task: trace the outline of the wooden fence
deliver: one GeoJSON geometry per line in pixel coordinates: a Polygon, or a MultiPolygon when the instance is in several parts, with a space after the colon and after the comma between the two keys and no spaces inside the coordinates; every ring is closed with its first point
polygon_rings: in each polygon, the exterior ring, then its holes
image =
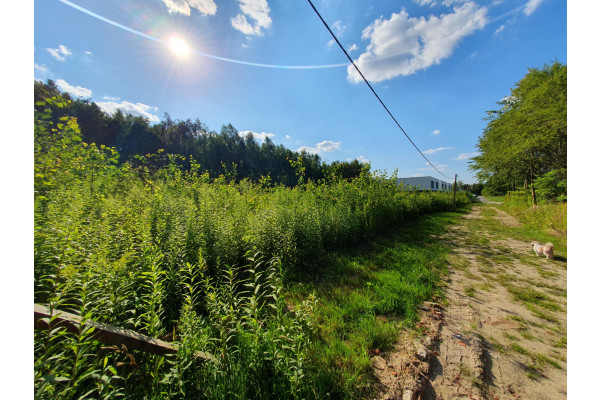
{"type": "MultiPolygon", "coordinates": [[[[141,334],[134,331],[91,320],[86,320],[85,325],[94,327],[94,332],[92,338],[107,344],[120,346],[125,345],[128,350],[137,350],[154,354],[163,355],[172,355],[177,353],[177,345],[141,334]]],[[[81,317],[75,314],[55,309],[52,315],[48,307],[38,304],[34,304],[34,327],[38,329],[44,329],[53,328],[61,326],[67,330],[74,333],[78,333],[81,325],[81,317]]],[[[214,357],[209,354],[197,351],[196,356],[201,359],[214,361],[214,357]]]]}

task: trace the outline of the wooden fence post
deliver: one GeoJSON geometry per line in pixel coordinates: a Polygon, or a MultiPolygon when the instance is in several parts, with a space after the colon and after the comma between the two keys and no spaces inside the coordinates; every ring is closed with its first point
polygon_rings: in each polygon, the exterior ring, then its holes
{"type": "MultiPolygon", "coordinates": [[[[94,327],[94,331],[92,338],[107,344],[120,346],[125,345],[128,350],[136,350],[165,356],[178,353],[176,345],[159,339],[154,338],[123,328],[110,325],[95,321],[87,320],[85,325],[94,327]]],[[[79,332],[82,318],[78,315],[55,309],[53,314],[48,307],[38,304],[34,304],[34,327],[38,329],[45,329],[63,326],[67,331],[75,333],[79,332]]],[[[214,357],[209,354],[197,351],[196,356],[202,359],[214,361],[214,357]]]]}

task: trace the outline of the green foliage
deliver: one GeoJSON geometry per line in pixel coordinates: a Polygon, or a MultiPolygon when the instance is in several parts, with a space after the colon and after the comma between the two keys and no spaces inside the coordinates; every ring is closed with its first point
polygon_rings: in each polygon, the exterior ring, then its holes
{"type": "Polygon", "coordinates": [[[510,192],[504,197],[502,207],[503,209],[516,216],[524,223],[536,229],[543,230],[551,229],[558,232],[562,235],[566,235],[567,231],[567,202],[562,202],[558,203],[551,201],[542,200],[537,206],[533,207],[533,201],[530,194],[520,191],[515,192],[510,192]]]}
{"type": "Polygon", "coordinates": [[[448,249],[437,238],[448,226],[461,217],[460,213],[446,213],[422,216],[383,236],[373,243],[356,246],[350,249],[327,254],[327,268],[291,286],[292,297],[296,302],[315,290],[319,300],[319,306],[315,312],[318,339],[312,347],[309,369],[316,398],[371,398],[377,388],[377,382],[372,377],[370,358],[376,350],[384,352],[392,349],[398,339],[398,332],[404,327],[414,326],[418,319],[418,307],[426,300],[438,293],[439,276],[446,270],[448,249]]]}
{"type": "Polygon", "coordinates": [[[488,182],[483,188],[481,192],[481,195],[485,197],[490,197],[501,196],[505,194],[507,189],[507,187],[506,186],[502,187],[498,187],[496,186],[492,183],[488,182]]]}
{"type": "MultiPolygon", "coordinates": [[[[239,178],[239,166],[229,163],[224,174],[212,178],[194,158],[158,151],[120,164],[117,149],[82,141],[76,119],[63,115],[56,120],[55,111],[70,103],[58,97],[36,103],[35,122],[34,300],[51,308],[80,314],[84,322],[90,319],[130,329],[155,337],[169,337],[178,345],[178,356],[170,358],[117,348],[106,348],[92,338],[93,330],[82,323],[76,335],[61,328],[35,332],[35,398],[232,398],[314,398],[313,383],[320,377],[307,353],[319,338],[314,332],[315,298],[310,295],[291,312],[286,305],[283,294],[283,278],[304,277],[327,268],[324,257],[332,250],[354,246],[422,214],[451,209],[452,194],[405,192],[394,183],[396,179],[363,171],[353,179],[336,174],[323,181],[308,180],[294,187],[273,184],[268,175],[258,183],[239,178]],[[214,355],[216,362],[203,362],[194,355],[199,351],[214,355]]],[[[423,294],[406,282],[398,288],[382,285],[381,300],[376,303],[379,311],[410,314],[411,301],[393,299],[408,293],[416,300],[423,294]]],[[[390,328],[372,330],[373,343],[382,343],[390,338],[390,328]]],[[[409,258],[395,278],[399,281],[414,275],[409,258]]],[[[296,160],[299,171],[308,171],[312,164],[303,157],[296,160]]],[[[457,195],[458,205],[470,202],[466,192],[457,195]]],[[[415,275],[428,282],[431,278],[424,270],[415,275]]],[[[222,133],[232,137],[234,133],[229,127],[222,133]]]]}
{"type": "Polygon", "coordinates": [[[563,201],[567,201],[567,173],[566,169],[556,169],[550,171],[539,177],[535,181],[536,188],[541,198],[549,200],[563,201]]]}
{"type": "Polygon", "coordinates": [[[474,183],[476,184],[472,184],[469,189],[473,194],[478,195],[482,195],[483,189],[484,189],[484,185],[481,183],[474,183]]]}
{"type": "Polygon", "coordinates": [[[189,171],[199,164],[213,179],[222,175],[227,179],[259,181],[263,176],[269,176],[271,183],[295,186],[300,176],[304,182],[321,180],[333,174],[338,174],[345,179],[351,179],[368,170],[369,166],[356,160],[349,162],[335,162],[330,166],[323,162],[318,155],[304,152],[299,153],[275,144],[267,137],[260,146],[251,133],[242,136],[231,124],[224,125],[219,132],[212,131],[199,120],[173,120],[166,112],[162,122],[151,125],[148,119],[123,113],[119,110],[112,115],[105,113],[93,101],[78,99],[73,101],[68,93],[61,93],[53,81],[49,80],[45,83],[34,80],[35,109],[40,112],[47,108],[48,117],[56,124],[62,118],[72,117],[77,120],[80,131],[79,137],[85,142],[116,149],[121,156],[120,162],[130,161],[133,166],[143,165],[150,170],[156,171],[164,166],[168,154],[178,156],[177,164],[184,170],[189,171]],[[52,97],[55,101],[51,104],[45,104],[45,99],[52,97]],[[154,157],[161,149],[162,155],[154,157]]]}
{"type": "MultiPolygon", "coordinates": [[[[531,186],[535,179],[553,171],[567,171],[567,67],[556,62],[541,69],[530,69],[528,73],[511,91],[511,95],[499,102],[500,110],[487,112],[489,122],[477,144],[480,155],[473,158],[469,168],[476,172],[480,182],[485,182],[493,192],[505,192],[522,187],[532,187],[532,194],[535,202],[535,186],[531,186]]],[[[552,188],[557,189],[561,187],[545,185],[546,196],[557,197],[562,196],[562,189],[558,192],[549,192],[552,188]]]]}

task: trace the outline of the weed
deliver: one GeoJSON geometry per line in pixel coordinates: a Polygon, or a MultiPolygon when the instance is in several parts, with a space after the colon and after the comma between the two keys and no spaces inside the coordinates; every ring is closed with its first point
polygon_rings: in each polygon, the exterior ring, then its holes
{"type": "Polygon", "coordinates": [[[507,348],[495,338],[494,337],[490,337],[489,340],[494,350],[501,354],[506,354],[507,352],[507,348]]]}
{"type": "Polygon", "coordinates": [[[538,353],[537,352],[534,356],[536,361],[541,365],[550,365],[553,367],[557,369],[562,369],[561,365],[557,362],[553,360],[545,355],[538,353]]]}
{"type": "Polygon", "coordinates": [[[476,291],[474,286],[472,285],[468,285],[464,290],[465,294],[466,294],[470,297],[475,297],[475,293],[476,291]]]}
{"type": "Polygon", "coordinates": [[[527,328],[521,328],[519,331],[519,332],[524,339],[529,340],[534,340],[535,338],[528,330],[527,328]]]}
{"type": "Polygon", "coordinates": [[[566,348],[567,346],[567,338],[565,337],[563,337],[561,338],[553,344],[554,347],[559,348],[566,348]]]}
{"type": "Polygon", "coordinates": [[[518,337],[507,332],[503,332],[503,334],[506,338],[510,340],[515,341],[519,340],[519,338],[518,337]]]}
{"type": "Polygon", "coordinates": [[[468,378],[472,376],[472,373],[468,366],[465,366],[467,365],[461,363],[461,364],[458,365],[461,376],[463,376],[468,378]]]}
{"type": "Polygon", "coordinates": [[[532,380],[536,380],[536,381],[544,377],[545,376],[542,372],[541,368],[537,365],[534,363],[530,363],[524,365],[525,372],[527,377],[532,380]]]}
{"type": "Polygon", "coordinates": [[[467,271],[471,264],[469,260],[463,257],[461,257],[453,254],[448,256],[448,261],[452,267],[456,269],[464,272],[467,271]]]}
{"type": "Polygon", "coordinates": [[[51,109],[39,104],[35,112],[34,300],[53,309],[77,312],[80,316],[157,337],[174,332],[179,351],[172,359],[135,351],[102,349],[85,325],[75,334],[59,329],[34,332],[34,385],[37,398],[256,398],[363,397],[370,387],[368,350],[389,348],[395,342],[397,323],[414,324],[420,304],[438,292],[439,275],[447,270],[447,248],[435,240],[471,201],[466,193],[457,193],[458,212],[452,212],[452,193],[423,193],[403,191],[392,176],[364,173],[351,181],[333,178],[320,182],[303,182],[294,188],[235,180],[235,164],[223,176],[212,177],[195,163],[162,151],[118,165],[118,150],[82,142],[76,120],[66,117],[54,128],[51,109]],[[192,356],[197,350],[215,355],[214,363],[201,363],[192,356]],[[290,287],[296,298],[287,298],[290,287]]]}
{"type": "MultiPolygon", "coordinates": [[[[512,342],[509,346],[510,349],[515,352],[522,355],[531,356],[531,353],[526,349],[517,343],[512,342]]],[[[517,340],[519,339],[515,337],[516,341],[517,340]]]]}

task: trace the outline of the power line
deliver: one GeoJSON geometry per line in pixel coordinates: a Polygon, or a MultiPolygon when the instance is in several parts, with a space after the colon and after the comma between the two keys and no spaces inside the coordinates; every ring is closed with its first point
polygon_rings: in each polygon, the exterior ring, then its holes
{"type": "Polygon", "coordinates": [[[402,132],[410,142],[427,162],[430,165],[441,175],[448,179],[452,179],[447,176],[437,169],[433,163],[429,161],[407,134],[387,107],[384,103],[371,85],[346,51],[326,22],[320,14],[314,5],[311,0],[307,0],[315,12],[327,29],[333,38],[349,60],[381,104],[402,132]]]}

